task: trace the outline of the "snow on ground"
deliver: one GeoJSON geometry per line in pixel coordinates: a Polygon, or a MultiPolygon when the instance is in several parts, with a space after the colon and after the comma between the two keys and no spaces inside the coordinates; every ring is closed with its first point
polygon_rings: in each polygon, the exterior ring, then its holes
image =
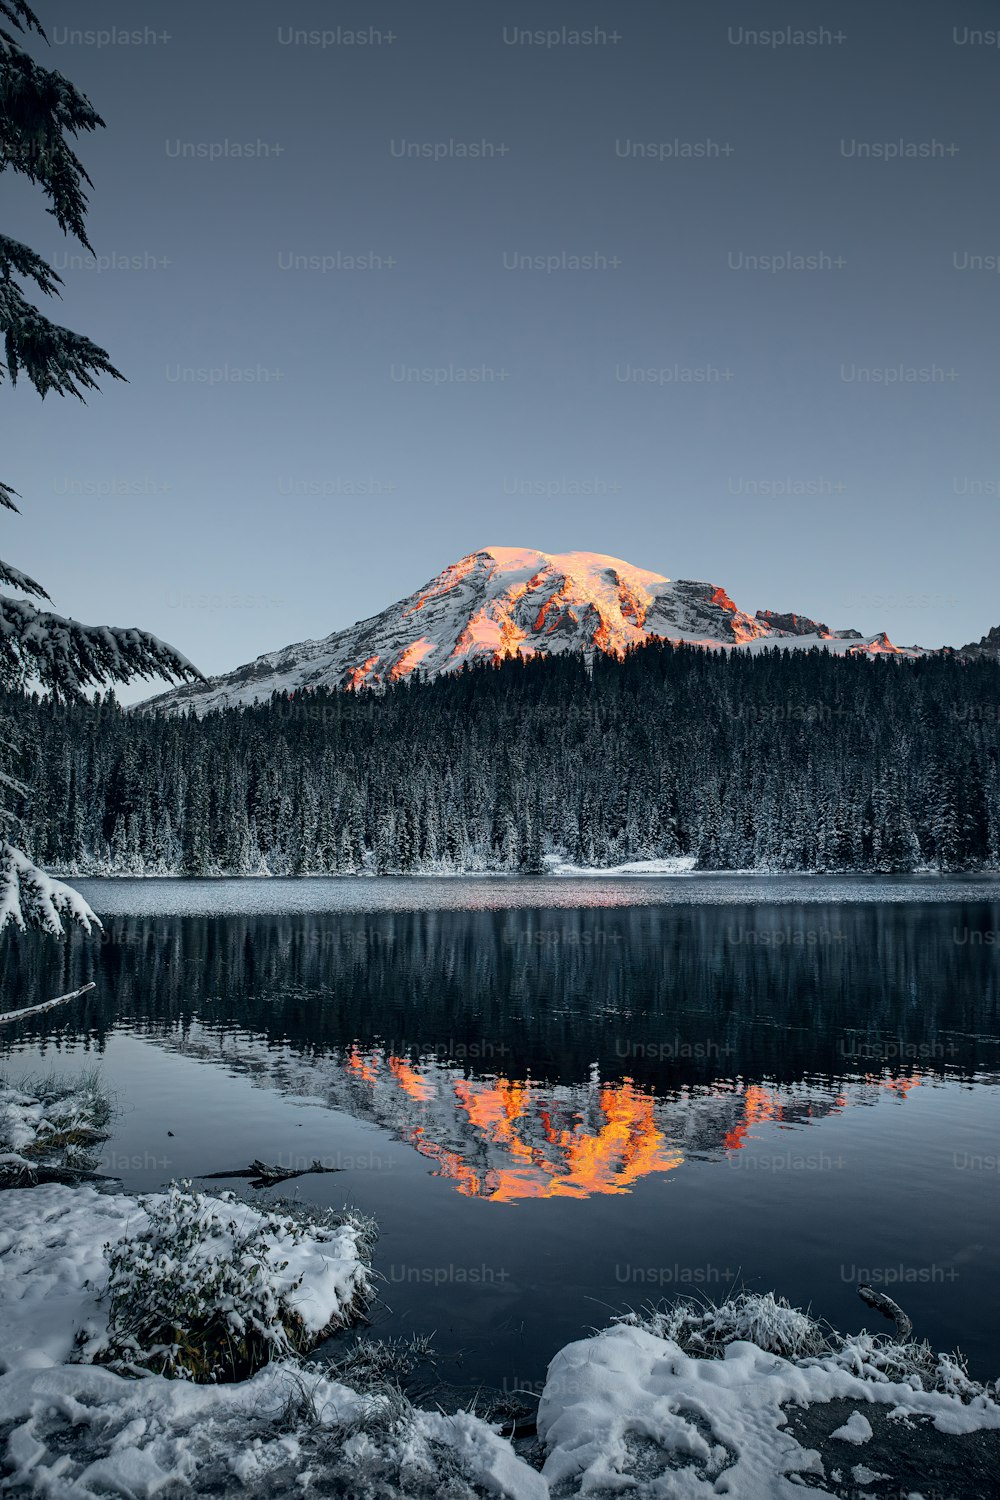
{"type": "Polygon", "coordinates": [[[471,1415],[398,1410],[391,1396],[368,1396],[292,1363],[277,1361],[244,1382],[209,1387],[152,1376],[135,1382],[89,1365],[0,1376],[0,1446],[7,1490],[75,1500],[207,1493],[270,1496],[309,1495],[313,1483],[323,1493],[375,1500],[464,1500],[488,1495],[514,1500],[548,1500],[548,1485],[489,1426],[471,1415]]]}
{"type": "MultiPolygon", "coordinates": [[[[193,1280],[201,1264],[236,1261],[243,1243],[261,1229],[263,1250],[254,1279],[257,1287],[266,1282],[274,1301],[291,1308],[309,1334],[318,1335],[332,1323],[342,1321],[369,1286],[369,1271],[362,1257],[359,1230],[350,1222],[333,1229],[315,1227],[296,1239],[289,1235],[275,1215],[260,1212],[230,1195],[185,1194],[177,1188],[141,1199],[101,1192],[90,1183],[72,1187],[52,1184],[6,1193],[0,1223],[0,1304],[4,1313],[0,1338],[0,1371],[56,1365],[71,1359],[83,1336],[91,1353],[97,1353],[108,1334],[107,1300],[98,1302],[110,1275],[105,1247],[126,1240],[137,1243],[164,1211],[178,1217],[176,1203],[190,1204],[212,1229],[198,1242],[165,1247],[153,1270],[163,1280],[178,1271],[193,1280]]],[[[141,1244],[136,1243],[129,1258],[141,1266],[141,1244]]]]}
{"type": "MultiPolygon", "coordinates": [[[[134,1379],[88,1362],[109,1350],[109,1247],[139,1242],[177,1194],[198,1205],[210,1231],[194,1244],[195,1260],[232,1261],[247,1238],[263,1225],[272,1249],[252,1287],[266,1280],[272,1297],[285,1300],[313,1334],[348,1316],[370,1281],[358,1227],[349,1221],[332,1230],[306,1225],[301,1239],[272,1229],[272,1216],[226,1195],[216,1198],[177,1189],[139,1199],[100,1191],[92,1185],[50,1185],[7,1191],[0,1198],[0,1463],[4,1489],[57,1497],[113,1496],[148,1497],[184,1490],[270,1494],[305,1494],[311,1474],[355,1496],[369,1493],[358,1472],[370,1476],[373,1496],[506,1496],[513,1500],[545,1500],[545,1482],[488,1425],[468,1413],[416,1412],[392,1390],[362,1393],[295,1359],[277,1358],[248,1380],[208,1385],[141,1372],[134,1379]]],[[[157,1253],[156,1268],[165,1281],[191,1272],[191,1236],[181,1233],[174,1254],[157,1253]]],[[[179,1212],[177,1222],[185,1231],[189,1219],[179,1212]]]]}
{"type": "Polygon", "coordinates": [[[613,867],[592,867],[575,865],[560,855],[553,854],[542,857],[546,873],[553,876],[569,877],[592,876],[596,877],[678,875],[693,871],[696,862],[694,856],[680,856],[636,861],[613,867]]]}
{"type": "MultiPolygon", "coordinates": [[[[807,1404],[843,1397],[859,1402],[888,1404],[899,1418],[924,1414],[942,1433],[959,1434],[1000,1426],[1000,1406],[984,1394],[964,1404],[957,1396],[915,1388],[911,1380],[866,1379],[844,1367],[834,1355],[789,1360],[741,1339],[727,1345],[722,1358],[698,1358],[642,1327],[618,1325],[562,1349],[551,1364],[539,1408],[538,1431],[549,1453],[542,1470],[553,1497],[583,1494],[671,1497],[675,1500],[705,1500],[723,1493],[749,1500],[801,1500],[803,1475],[822,1482],[825,1473],[818,1452],[803,1448],[785,1429],[784,1402],[807,1404]]],[[[815,1492],[830,1494],[820,1483],[815,1492]]]]}
{"type": "MultiPolygon", "coordinates": [[[[879,1405],[902,1424],[921,1415],[945,1435],[1000,1428],[995,1392],[973,1385],[953,1361],[867,1334],[831,1339],[811,1318],[771,1297],[743,1292],[718,1309],[679,1302],[667,1311],[628,1315],[599,1334],[565,1346],[551,1363],[540,1404],[535,1468],[494,1428],[470,1412],[449,1414],[416,1409],[389,1383],[340,1380],[337,1369],[278,1357],[249,1379],[208,1385],[141,1372],[136,1379],[88,1362],[109,1343],[108,1245],[142,1235],[171,1194],[138,1198],[52,1184],[0,1194],[0,1480],[6,1492],[63,1499],[171,1500],[182,1494],[300,1496],[315,1492],[366,1500],[557,1500],[628,1495],[635,1500],[705,1500],[723,1493],[745,1500],[799,1500],[803,1476],[818,1495],[844,1492],[815,1449],[803,1447],[787,1428],[783,1405],[848,1401],[852,1413],[837,1433],[848,1455],[872,1433],[863,1411],[879,1405]]],[[[335,1230],[274,1237],[275,1257],[262,1270],[276,1291],[290,1296],[313,1330],[348,1312],[368,1276],[357,1226],[348,1221],[335,1230]]],[[[270,1218],[236,1199],[186,1194],[214,1215],[205,1245],[225,1256],[216,1224],[239,1214],[243,1231],[270,1218]]],[[[851,1474],[863,1486],[875,1472],[856,1464],[851,1474]]],[[[177,1268],[164,1258],[165,1276],[177,1268]]]]}

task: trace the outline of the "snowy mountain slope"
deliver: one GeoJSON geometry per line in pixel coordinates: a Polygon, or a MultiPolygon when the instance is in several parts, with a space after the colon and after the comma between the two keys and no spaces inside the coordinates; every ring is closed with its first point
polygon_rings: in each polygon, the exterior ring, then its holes
{"type": "Polygon", "coordinates": [[[457,669],[468,662],[584,650],[619,653],[654,636],[716,648],[735,647],[759,650],[776,645],[805,649],[816,646],[840,653],[921,654],[919,648],[897,649],[884,633],[866,638],[852,630],[835,631],[799,615],[760,611],[753,617],[739,608],[723,589],[707,582],[676,580],[609,556],[582,552],[548,554],[529,549],[489,546],[452,563],[414,594],[376,615],[318,641],[305,641],[267,654],[207,683],[182,687],[149,700],[142,707],[170,712],[192,708],[199,713],[269,697],[272,691],[372,687],[403,679],[416,668],[431,676],[457,669]]]}
{"type": "Polygon", "coordinates": [[[1000,659],[1000,625],[992,627],[977,643],[970,643],[961,648],[957,654],[966,659],[973,659],[980,657],[1000,659]]]}

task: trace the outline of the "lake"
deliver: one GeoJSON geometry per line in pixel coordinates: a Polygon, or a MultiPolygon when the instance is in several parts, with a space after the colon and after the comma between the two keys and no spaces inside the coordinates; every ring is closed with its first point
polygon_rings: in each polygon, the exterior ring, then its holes
{"type": "Polygon", "coordinates": [[[841,1327],[890,1329],[856,1297],[862,1279],[896,1297],[936,1348],[961,1347],[979,1378],[1000,1375],[1000,1305],[996,1297],[1000,1192],[1000,882],[988,879],[689,876],[665,879],[545,878],[75,881],[106,923],[102,937],[4,937],[0,951],[2,1010],[47,999],[93,979],[98,989],[66,1007],[0,1030],[0,1070],[13,1080],[29,1072],[100,1067],[121,1108],[101,1168],[132,1192],[245,1167],[254,1157],[298,1169],[317,1159],[337,1172],[299,1177],[277,1191],[318,1205],[355,1206],[379,1220],[380,1299],[370,1318],[379,1336],[434,1334],[437,1380],[466,1400],[478,1390],[538,1392],[555,1350],[622,1310],[681,1293],[720,1298],[735,1288],[772,1289],[841,1327]]]}

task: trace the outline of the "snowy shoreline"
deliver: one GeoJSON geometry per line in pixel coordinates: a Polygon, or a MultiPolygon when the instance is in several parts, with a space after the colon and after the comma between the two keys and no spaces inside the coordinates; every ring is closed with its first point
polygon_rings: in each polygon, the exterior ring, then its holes
{"type": "MultiPolygon", "coordinates": [[[[91,1362],[108,1338],[105,1254],[115,1236],[137,1237],[162,1194],[137,1200],[84,1185],[8,1189],[0,1241],[0,1464],[7,1492],[96,1497],[239,1491],[250,1495],[306,1493],[314,1481],[327,1493],[421,1499],[435,1495],[540,1500],[627,1490],[639,1500],[660,1496],[711,1497],[721,1492],[795,1500],[806,1476],[817,1495],[845,1496],[895,1476],[863,1463],[877,1428],[883,1464],[887,1437],[905,1453],[917,1429],[938,1455],[973,1435],[994,1445],[1000,1426],[995,1390],[975,1385],[952,1358],[864,1333],[841,1339],[771,1294],[741,1294],[717,1308],[681,1301],[667,1311],[624,1315],[599,1332],[560,1348],[550,1363],[536,1414],[536,1439],[513,1441],[472,1411],[428,1411],[388,1388],[354,1389],[343,1372],[279,1356],[245,1380],[200,1383],[138,1371],[139,1378],[91,1362]],[[799,1412],[819,1421],[830,1408],[820,1447],[800,1445],[789,1422],[799,1412]]],[[[288,1285],[316,1328],[344,1306],[367,1274],[349,1230],[332,1244],[304,1244],[293,1267],[273,1264],[274,1285],[288,1285]]],[[[236,1203],[240,1216],[257,1218],[254,1208],[236,1203]]]]}
{"type": "MultiPolygon", "coordinates": [[[[444,1493],[456,1500],[559,1500],[627,1492],[638,1500],[708,1500],[719,1493],[796,1500],[806,1482],[819,1496],[921,1496],[923,1479],[955,1500],[977,1500],[1000,1467],[1000,1405],[997,1385],[972,1381],[959,1355],[936,1354],[903,1331],[841,1335],[770,1293],[738,1292],[718,1306],[689,1300],[617,1315],[606,1328],[559,1348],[549,1365],[534,1419],[517,1439],[472,1410],[431,1411],[412,1404],[399,1388],[391,1361],[377,1379],[349,1363],[305,1364],[281,1332],[292,1324],[313,1337],[350,1321],[370,1294],[371,1222],[345,1211],[333,1225],[291,1205],[252,1205],[228,1193],[215,1197],[182,1186],[136,1197],[85,1181],[5,1188],[0,1193],[0,1471],[6,1493],[101,1497],[195,1494],[308,1495],[310,1489],[360,1500],[429,1500],[444,1493]],[[265,1331],[271,1358],[243,1378],[211,1377],[212,1366],[176,1362],[150,1329],[172,1330],[175,1356],[197,1352],[200,1310],[215,1309],[239,1337],[251,1314],[265,1331]]],[[[38,1144],[52,1137],[60,1098],[74,1120],[100,1119],[96,1091],[28,1094],[0,1087],[0,1116],[17,1151],[39,1162],[38,1144]]]]}
{"type": "Polygon", "coordinates": [[[349,881],[358,880],[433,880],[488,879],[512,881],[530,879],[544,880],[577,878],[632,879],[659,878],[667,879],[788,878],[926,878],[943,880],[976,877],[992,878],[1000,875],[1000,866],[974,866],[945,870],[924,864],[902,872],[851,868],[821,869],[802,867],[752,867],[719,869],[697,868],[693,857],[637,861],[609,867],[576,865],[557,856],[545,856],[545,870],[532,872],[484,868],[433,868],[378,872],[373,870],[278,872],[263,868],[251,872],[218,870],[192,876],[176,870],[129,870],[88,863],[52,868],[49,874],[61,880],[165,880],[188,881],[237,880],[349,881]]]}

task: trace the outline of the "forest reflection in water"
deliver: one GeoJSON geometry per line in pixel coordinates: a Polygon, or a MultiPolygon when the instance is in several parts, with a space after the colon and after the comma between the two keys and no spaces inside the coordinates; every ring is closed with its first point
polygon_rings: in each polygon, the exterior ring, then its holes
{"type": "Polygon", "coordinates": [[[465,1195],[497,1202],[626,1192],[639,1178],[673,1171],[691,1154],[737,1153],[765,1121],[779,1127],[813,1122],[889,1090],[902,1098],[925,1077],[993,1078],[999,1063],[1000,1008],[995,949],[984,937],[1000,926],[995,902],[971,900],[959,903],[599,907],[391,911],[109,918],[99,941],[73,935],[61,948],[36,937],[6,946],[2,994],[39,997],[95,980],[98,989],[65,1012],[30,1018],[3,1040],[51,1047],[75,1039],[99,1050],[116,1027],[247,1072],[268,1087],[315,1096],[394,1132],[465,1195]]]}

